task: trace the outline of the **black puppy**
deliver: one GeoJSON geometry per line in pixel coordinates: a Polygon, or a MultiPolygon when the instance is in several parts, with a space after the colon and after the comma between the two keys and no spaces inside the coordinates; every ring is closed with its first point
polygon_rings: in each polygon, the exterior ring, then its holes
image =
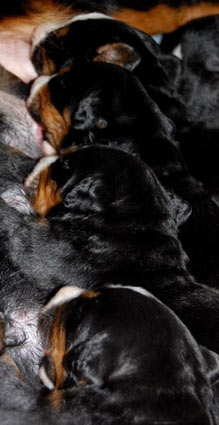
{"type": "Polygon", "coordinates": [[[219,53],[218,37],[219,31],[219,17],[215,16],[192,21],[189,25],[187,25],[181,28],[175,33],[169,35],[164,38],[163,47],[165,51],[176,48],[180,49],[182,62],[181,71],[180,82],[178,90],[185,103],[187,111],[187,124],[179,130],[177,137],[181,144],[182,151],[184,155],[190,171],[192,175],[203,181],[208,189],[212,194],[217,196],[219,189],[219,182],[217,158],[219,153],[218,142],[219,127],[218,122],[219,115],[218,89],[219,53]]]}
{"type": "MultiPolygon", "coordinates": [[[[145,164],[134,157],[117,149],[95,146],[83,148],[76,152],[66,154],[40,173],[39,184],[32,200],[33,207],[43,219],[23,215],[2,202],[0,206],[1,223],[2,253],[7,256],[16,268],[40,285],[45,281],[48,285],[67,284],[90,288],[110,282],[122,284],[140,285],[148,289],[176,312],[187,325],[199,342],[216,351],[219,350],[217,338],[218,306],[218,291],[197,284],[188,273],[185,254],[177,238],[177,226],[185,221],[190,213],[187,206],[177,198],[170,199],[152,172],[145,164]]],[[[36,171],[27,181],[27,187],[36,186],[36,171]]]]}

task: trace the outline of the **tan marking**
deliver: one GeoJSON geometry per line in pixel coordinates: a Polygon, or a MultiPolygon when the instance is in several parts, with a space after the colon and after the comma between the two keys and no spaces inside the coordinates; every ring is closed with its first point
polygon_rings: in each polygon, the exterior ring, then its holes
{"type": "Polygon", "coordinates": [[[24,380],[24,378],[20,370],[17,365],[13,359],[8,353],[4,353],[2,356],[1,354],[0,361],[2,361],[10,366],[12,366],[14,368],[17,375],[23,382],[24,380]]]}
{"type": "Polygon", "coordinates": [[[65,376],[65,370],[63,362],[66,354],[66,332],[62,317],[63,315],[63,305],[57,308],[54,320],[51,327],[50,336],[50,344],[49,355],[55,370],[55,386],[57,390],[62,386],[65,376]]]}
{"type": "Polygon", "coordinates": [[[64,396],[64,391],[56,389],[55,389],[47,396],[47,400],[48,402],[51,406],[53,408],[56,410],[58,410],[62,407],[61,406],[64,396]]]}
{"type": "Polygon", "coordinates": [[[68,148],[63,149],[60,154],[61,158],[62,157],[69,154],[76,152],[80,149],[79,148],[76,144],[75,146],[72,146],[68,148]]]}
{"type": "Polygon", "coordinates": [[[65,66],[61,68],[59,72],[59,76],[61,76],[66,73],[70,71],[72,67],[69,65],[67,66],[65,66]]]}
{"type": "Polygon", "coordinates": [[[45,217],[51,209],[56,205],[62,202],[63,199],[59,189],[58,190],[56,182],[50,179],[50,175],[51,171],[50,167],[47,168],[40,173],[39,186],[38,184],[37,192],[34,198],[31,202],[33,208],[41,217],[45,217]]]}
{"type": "Polygon", "coordinates": [[[56,31],[56,35],[58,38],[65,37],[68,33],[70,30],[70,26],[67,26],[63,27],[60,29],[56,31]]]}
{"type": "Polygon", "coordinates": [[[77,386],[82,385],[86,385],[88,381],[84,379],[79,379],[81,380],[77,381],[77,386]]]}
{"type": "Polygon", "coordinates": [[[204,2],[197,5],[189,6],[184,6],[177,8],[166,6],[168,5],[161,4],[147,11],[138,11],[131,9],[120,9],[111,15],[112,17],[126,23],[150,34],[155,34],[172,32],[180,26],[194,19],[210,15],[214,15],[219,13],[219,4],[209,3],[204,3],[204,2]]]}
{"type": "Polygon", "coordinates": [[[115,42],[113,43],[109,43],[99,47],[97,50],[98,55],[93,58],[94,63],[95,62],[103,62],[115,64],[124,67],[133,59],[133,61],[136,57],[136,55],[133,48],[130,46],[124,43],[119,42],[115,42]]]}
{"type": "Polygon", "coordinates": [[[87,290],[89,291],[85,291],[82,295],[82,297],[87,298],[95,298],[99,296],[100,294],[100,292],[97,292],[93,290],[87,290]]]}
{"type": "Polygon", "coordinates": [[[27,106],[29,111],[36,117],[41,125],[48,131],[49,137],[49,142],[55,149],[59,150],[61,143],[63,139],[69,131],[70,123],[70,119],[66,108],[63,115],[58,111],[52,103],[49,88],[47,84],[45,84],[37,91],[35,95],[31,96],[27,102],[27,106]]]}
{"type": "Polygon", "coordinates": [[[40,48],[41,70],[41,74],[46,75],[51,75],[55,73],[56,71],[56,65],[47,55],[46,49],[42,47],[38,47],[40,48]]]}

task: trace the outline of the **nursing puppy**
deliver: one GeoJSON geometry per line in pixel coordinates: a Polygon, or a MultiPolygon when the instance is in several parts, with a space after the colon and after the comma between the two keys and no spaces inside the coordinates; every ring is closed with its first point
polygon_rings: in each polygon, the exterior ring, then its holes
{"type": "Polygon", "coordinates": [[[176,315],[148,292],[141,288],[125,287],[110,285],[103,288],[88,291],[73,286],[61,288],[42,310],[42,301],[48,298],[48,286],[38,292],[35,286],[21,280],[10,272],[10,284],[1,278],[1,312],[1,331],[4,326],[1,336],[0,374],[2,382],[0,397],[1,408],[5,411],[3,417],[10,418],[8,424],[12,423],[13,415],[8,413],[16,410],[21,424],[32,412],[31,423],[37,423],[37,419],[50,424],[92,424],[127,425],[131,422],[137,424],[150,424],[155,421],[162,423],[170,421],[176,424],[210,425],[217,422],[217,412],[214,406],[214,386],[218,377],[218,355],[200,347],[176,315]],[[39,325],[37,330],[37,315],[39,319],[39,325]]]}
{"type": "Polygon", "coordinates": [[[1,32],[0,43],[0,61],[3,66],[26,82],[30,81],[36,77],[36,73],[30,61],[30,52],[32,42],[36,35],[42,37],[42,35],[69,23],[76,16],[82,13],[93,12],[98,12],[105,13],[113,17],[138,28],[150,34],[156,34],[173,31],[180,26],[194,18],[219,13],[218,0],[201,2],[200,0],[193,2],[189,0],[184,0],[178,1],[176,5],[166,0],[153,0],[142,2],[130,0],[111,0],[109,1],[103,0],[99,2],[78,0],[48,0],[44,2],[41,0],[32,0],[30,1],[20,0],[15,3],[11,0],[2,6],[0,13],[0,28],[1,32]]]}
{"type": "Polygon", "coordinates": [[[150,424],[156,422],[182,424],[213,424],[217,418],[214,414],[212,391],[209,387],[209,380],[212,384],[216,376],[211,381],[208,366],[211,360],[216,372],[218,359],[213,353],[208,352],[209,357],[198,346],[188,331],[176,316],[165,306],[148,292],[138,287],[109,286],[89,292],[76,287],[63,287],[41,312],[39,326],[47,352],[43,360],[40,372],[41,379],[48,388],[48,392],[45,396],[47,406],[64,412],[69,409],[77,417],[77,408],[80,417],[83,411],[92,413],[93,423],[150,424]],[[79,395],[81,403],[77,406],[79,395]],[[54,349],[54,341],[58,342],[54,349]]]}
{"type": "Polygon", "coordinates": [[[178,82],[180,64],[178,59],[171,55],[164,54],[151,37],[144,33],[119,21],[117,21],[101,14],[90,13],[84,16],[75,18],[70,24],[58,30],[52,31],[38,39],[35,40],[32,47],[32,61],[38,74],[50,75],[67,66],[69,67],[78,63],[82,64],[94,61],[111,63],[119,65],[133,71],[147,90],[149,95],[155,100],[163,112],[170,117],[174,116],[174,121],[181,120],[185,115],[185,111],[183,111],[183,106],[175,95],[178,82]],[[77,43],[73,42],[77,38],[77,43]]]}
{"type": "MultiPolygon", "coordinates": [[[[170,174],[182,174],[186,172],[177,143],[173,138],[174,127],[172,123],[161,111],[157,105],[149,96],[140,82],[130,70],[110,63],[95,62],[79,63],[71,68],[64,69],[57,75],[50,77],[39,77],[33,85],[27,103],[28,110],[32,116],[44,130],[44,136],[57,152],[75,145],[98,144],[105,144],[125,150],[133,154],[137,154],[150,165],[154,167],[158,175],[167,179],[170,174]]],[[[127,52],[126,56],[121,55],[121,62],[126,60],[134,67],[136,63],[136,55],[132,50],[127,52]]]]}
{"type": "Polygon", "coordinates": [[[24,215],[4,203],[0,204],[2,255],[7,256],[15,267],[40,285],[45,281],[50,285],[76,284],[84,288],[89,288],[109,282],[142,286],[149,290],[177,313],[189,328],[198,341],[211,349],[219,351],[217,335],[218,307],[218,291],[197,284],[189,274],[186,265],[186,256],[177,238],[177,229],[187,218],[190,213],[188,205],[172,195],[170,199],[148,166],[133,156],[119,150],[105,147],[91,146],[82,148],[57,158],[51,158],[54,162],[41,171],[38,165],[31,176],[25,182],[33,208],[41,218],[24,215]]]}

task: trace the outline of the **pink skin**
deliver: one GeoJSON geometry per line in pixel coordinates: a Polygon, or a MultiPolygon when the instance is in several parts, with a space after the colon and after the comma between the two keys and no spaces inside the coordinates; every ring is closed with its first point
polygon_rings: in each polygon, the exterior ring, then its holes
{"type": "Polygon", "coordinates": [[[36,78],[37,74],[32,63],[30,59],[31,44],[21,38],[16,38],[12,33],[8,32],[0,32],[0,64],[10,72],[20,78],[23,82],[28,83],[36,78]]]}
{"type": "MultiPolygon", "coordinates": [[[[34,158],[42,156],[54,155],[56,151],[47,141],[43,140],[43,130],[30,116],[26,109],[24,102],[20,99],[11,96],[1,91],[0,92],[0,110],[13,124],[12,129],[5,134],[3,136],[5,143],[16,147],[28,155],[34,158]],[[15,126],[16,128],[16,137],[12,137],[15,132],[15,126]]],[[[43,25],[34,29],[29,42],[16,34],[5,31],[0,32],[0,64],[10,72],[16,76],[25,83],[28,83],[36,79],[38,76],[31,61],[31,52],[33,47],[31,39],[33,39],[33,44],[36,45],[47,33],[47,25],[43,25]]]]}

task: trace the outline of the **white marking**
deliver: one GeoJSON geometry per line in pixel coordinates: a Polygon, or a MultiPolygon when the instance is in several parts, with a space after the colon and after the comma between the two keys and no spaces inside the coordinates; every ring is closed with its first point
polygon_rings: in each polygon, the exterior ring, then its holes
{"type": "Polygon", "coordinates": [[[34,97],[39,90],[44,86],[47,85],[50,80],[58,74],[54,74],[50,76],[44,76],[44,75],[37,78],[34,82],[31,87],[30,94],[27,100],[27,106],[30,106],[34,97]]]}
{"type": "Polygon", "coordinates": [[[108,288],[119,289],[128,289],[133,291],[139,293],[144,296],[154,298],[156,299],[150,292],[145,289],[141,287],[127,286],[111,284],[107,284],[109,285],[103,285],[108,288]]]}
{"type": "Polygon", "coordinates": [[[113,18],[104,14],[95,12],[91,12],[93,13],[80,14],[73,17],[64,21],[59,21],[48,24],[43,24],[38,26],[34,32],[33,34],[32,41],[32,45],[31,52],[33,53],[35,48],[44,40],[45,40],[49,33],[50,33],[57,30],[67,26],[74,22],[81,20],[96,19],[113,19],[113,18]]]}
{"type": "Polygon", "coordinates": [[[46,373],[44,366],[41,366],[39,370],[39,377],[42,382],[49,390],[53,390],[55,387],[53,383],[50,379],[46,373]]]}
{"type": "Polygon", "coordinates": [[[180,43],[179,46],[178,44],[172,52],[172,54],[180,59],[182,59],[182,51],[180,43]]]}
{"type": "Polygon", "coordinates": [[[25,188],[29,188],[37,177],[38,177],[41,172],[58,159],[58,156],[56,155],[52,155],[41,158],[41,159],[34,168],[33,170],[26,179],[24,185],[25,188]]]}
{"type": "Polygon", "coordinates": [[[50,143],[45,140],[42,143],[42,152],[44,156],[49,156],[54,155],[56,154],[56,150],[55,149],[50,143]]]}
{"type": "Polygon", "coordinates": [[[56,307],[73,299],[80,297],[86,290],[78,287],[69,286],[65,286],[61,288],[55,295],[47,304],[42,310],[42,313],[52,308],[56,307]]]}
{"type": "Polygon", "coordinates": [[[78,15],[71,19],[70,23],[75,22],[81,20],[98,19],[109,19],[113,20],[113,18],[109,16],[102,13],[96,12],[92,12],[90,13],[82,14],[78,15]]]}

